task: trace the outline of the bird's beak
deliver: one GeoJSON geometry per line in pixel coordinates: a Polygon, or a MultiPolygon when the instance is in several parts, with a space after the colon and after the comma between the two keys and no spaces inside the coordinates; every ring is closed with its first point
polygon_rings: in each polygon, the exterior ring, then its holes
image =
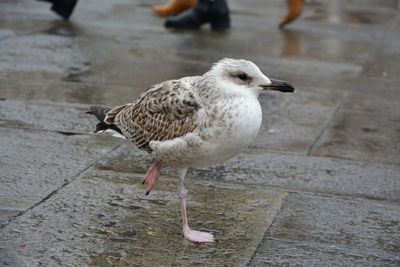
{"type": "Polygon", "coordinates": [[[284,81],[270,79],[271,83],[269,84],[264,84],[259,86],[263,88],[263,90],[271,90],[278,91],[286,93],[291,92],[295,92],[295,88],[293,86],[288,83],[284,81]]]}

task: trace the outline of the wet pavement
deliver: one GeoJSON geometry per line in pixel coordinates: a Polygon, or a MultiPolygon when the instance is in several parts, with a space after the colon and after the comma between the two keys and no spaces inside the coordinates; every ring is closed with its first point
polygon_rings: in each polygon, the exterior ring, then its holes
{"type": "Polygon", "coordinates": [[[285,13],[285,0],[229,0],[232,16],[232,29],[225,33],[212,32],[206,27],[197,32],[164,30],[163,19],[151,13],[150,7],[163,1],[112,0],[80,0],[70,22],[60,21],[44,2],[24,0],[2,0],[0,7],[0,266],[210,266],[329,265],[396,266],[400,264],[400,66],[400,11],[395,0],[309,1],[300,19],[281,31],[276,26],[285,13]],[[141,181],[151,158],[128,143],[112,137],[89,134],[96,120],[84,113],[92,103],[111,106],[132,101],[146,88],[163,80],[204,73],[214,62],[223,57],[245,58],[254,61],[268,76],[289,81],[298,89],[296,94],[265,93],[259,98],[263,108],[263,125],[257,140],[243,153],[223,164],[189,171],[186,182],[189,193],[188,212],[191,226],[195,229],[213,232],[220,243],[199,245],[183,240],[180,228],[177,172],[170,168],[163,169],[161,179],[151,194],[146,197],[141,181]]]}

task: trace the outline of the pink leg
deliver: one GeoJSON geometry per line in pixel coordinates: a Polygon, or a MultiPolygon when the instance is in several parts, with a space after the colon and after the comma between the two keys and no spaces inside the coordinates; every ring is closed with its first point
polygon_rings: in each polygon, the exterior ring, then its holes
{"type": "Polygon", "coordinates": [[[144,177],[142,184],[146,183],[147,184],[146,191],[146,195],[148,195],[151,191],[156,183],[160,175],[160,171],[162,166],[162,163],[158,161],[156,161],[150,165],[144,177]]]}
{"type": "Polygon", "coordinates": [[[189,228],[188,223],[186,208],[186,198],[187,192],[183,185],[184,180],[187,170],[187,168],[179,170],[180,176],[179,192],[180,202],[182,217],[182,226],[184,237],[188,240],[193,242],[197,242],[201,243],[206,242],[216,242],[216,241],[211,233],[203,232],[192,230],[189,228]]]}

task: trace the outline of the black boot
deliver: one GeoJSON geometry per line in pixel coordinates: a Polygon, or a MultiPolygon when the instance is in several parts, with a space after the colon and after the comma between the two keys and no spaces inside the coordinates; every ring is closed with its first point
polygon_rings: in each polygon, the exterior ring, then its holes
{"type": "Polygon", "coordinates": [[[78,0],[38,0],[52,3],[51,11],[52,10],[53,11],[63,18],[67,20],[68,20],[71,15],[78,0]]]}
{"type": "Polygon", "coordinates": [[[165,27],[169,28],[186,29],[197,29],[203,24],[207,23],[211,23],[211,28],[214,30],[224,30],[230,28],[230,23],[229,10],[227,4],[225,0],[199,0],[194,7],[184,12],[177,16],[168,17],[165,23],[165,27]]]}

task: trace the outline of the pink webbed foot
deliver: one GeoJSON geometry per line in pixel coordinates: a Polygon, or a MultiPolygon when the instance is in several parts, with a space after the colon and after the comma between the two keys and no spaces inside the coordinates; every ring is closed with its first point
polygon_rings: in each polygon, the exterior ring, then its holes
{"type": "Polygon", "coordinates": [[[216,241],[211,233],[196,231],[197,230],[192,230],[189,228],[184,228],[183,231],[184,237],[188,240],[194,242],[202,243],[209,242],[216,242],[216,241]]]}
{"type": "Polygon", "coordinates": [[[146,173],[142,182],[142,184],[147,184],[146,191],[146,195],[148,195],[151,191],[156,183],[160,175],[160,171],[162,166],[162,163],[158,161],[156,161],[150,165],[146,173]]]}

